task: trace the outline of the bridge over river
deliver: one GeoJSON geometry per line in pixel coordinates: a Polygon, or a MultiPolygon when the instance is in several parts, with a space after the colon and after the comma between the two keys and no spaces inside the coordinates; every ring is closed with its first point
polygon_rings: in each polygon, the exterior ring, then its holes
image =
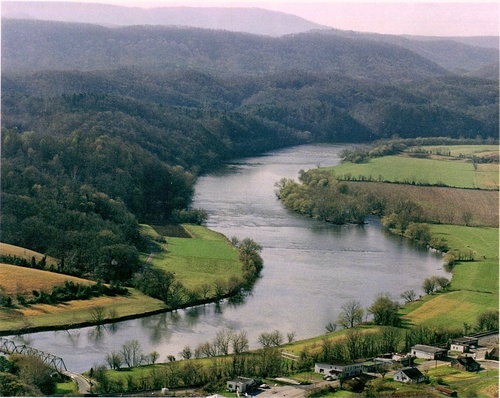
{"type": "Polygon", "coordinates": [[[62,358],[40,350],[34,348],[24,344],[19,345],[10,340],[0,337],[0,352],[7,354],[17,354],[37,357],[50,367],[60,373],[70,377],[76,382],[80,393],[85,394],[89,393],[91,390],[91,384],[86,378],[79,374],[68,371],[62,358]]]}
{"type": "Polygon", "coordinates": [[[18,345],[14,342],[10,340],[0,337],[0,351],[9,354],[15,354],[15,353],[27,356],[32,356],[36,357],[40,359],[46,364],[60,373],[63,373],[67,371],[67,369],[63,359],[59,357],[53,355],[26,345],[18,345]]]}

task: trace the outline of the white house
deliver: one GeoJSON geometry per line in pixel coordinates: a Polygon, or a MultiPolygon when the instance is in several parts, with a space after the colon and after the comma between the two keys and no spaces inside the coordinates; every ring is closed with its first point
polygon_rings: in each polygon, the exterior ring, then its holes
{"type": "Polygon", "coordinates": [[[229,392],[237,392],[242,393],[246,392],[249,388],[253,386],[255,383],[254,379],[241,377],[238,377],[238,378],[227,381],[226,387],[229,392]]]}
{"type": "Polygon", "coordinates": [[[478,338],[466,337],[461,337],[463,338],[458,338],[450,340],[450,350],[453,351],[457,351],[462,353],[466,353],[471,352],[471,349],[473,349],[477,347],[479,342],[478,338]]]}
{"type": "Polygon", "coordinates": [[[416,345],[411,348],[411,355],[418,358],[435,360],[436,359],[441,359],[447,357],[447,350],[441,348],[425,345],[416,345]]]}
{"type": "Polygon", "coordinates": [[[315,365],[315,372],[321,374],[338,378],[353,377],[362,373],[363,369],[363,363],[317,363],[315,365]]]}
{"type": "Polygon", "coordinates": [[[417,383],[424,382],[425,380],[425,376],[421,373],[419,369],[410,367],[402,369],[401,370],[395,373],[393,379],[396,381],[404,383],[417,383]]]}

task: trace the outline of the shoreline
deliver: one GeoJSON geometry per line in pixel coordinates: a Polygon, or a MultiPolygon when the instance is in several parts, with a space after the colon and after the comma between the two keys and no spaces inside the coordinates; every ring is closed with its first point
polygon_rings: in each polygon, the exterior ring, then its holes
{"type": "Polygon", "coordinates": [[[171,308],[166,308],[147,311],[140,313],[124,315],[119,317],[103,319],[100,323],[89,321],[85,321],[68,324],[45,326],[33,326],[20,329],[0,330],[0,337],[15,335],[17,336],[34,333],[75,329],[89,327],[98,327],[125,321],[144,318],[145,317],[192,308],[209,304],[215,304],[223,300],[231,298],[243,293],[242,292],[244,288],[242,286],[239,291],[229,294],[224,295],[219,299],[212,299],[200,300],[195,303],[190,303],[173,309],[171,308]]]}

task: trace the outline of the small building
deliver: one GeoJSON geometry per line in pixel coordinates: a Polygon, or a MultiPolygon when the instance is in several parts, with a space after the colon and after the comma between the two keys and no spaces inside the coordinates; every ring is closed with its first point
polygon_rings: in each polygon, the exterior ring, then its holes
{"type": "Polygon", "coordinates": [[[457,351],[462,353],[466,353],[471,352],[471,350],[476,348],[478,346],[478,342],[479,342],[478,338],[468,337],[460,337],[462,338],[458,338],[450,340],[450,350],[453,351],[457,351]]]}
{"type": "Polygon", "coordinates": [[[496,347],[494,348],[486,354],[485,359],[495,360],[498,361],[499,359],[499,349],[500,348],[496,347]]]}
{"type": "Polygon", "coordinates": [[[379,372],[383,369],[388,369],[392,368],[395,362],[395,361],[391,360],[393,359],[381,357],[377,357],[370,360],[366,361],[362,363],[363,367],[363,372],[368,373],[375,373],[379,372]]]}
{"type": "Polygon", "coordinates": [[[254,379],[242,377],[240,377],[227,381],[226,387],[227,391],[232,392],[236,392],[243,393],[251,389],[255,384],[255,383],[254,379]]]}
{"type": "Polygon", "coordinates": [[[412,364],[412,359],[411,355],[397,353],[393,353],[392,356],[393,361],[400,363],[403,367],[410,367],[412,364]]]}
{"type": "Polygon", "coordinates": [[[457,358],[452,361],[451,366],[452,367],[457,369],[464,370],[471,372],[478,371],[480,370],[480,364],[474,360],[474,358],[470,356],[463,356],[457,358]]]}
{"type": "Polygon", "coordinates": [[[441,393],[451,397],[457,397],[458,395],[456,391],[442,386],[438,386],[434,388],[441,393]]]}
{"type": "Polygon", "coordinates": [[[363,363],[317,363],[315,365],[315,372],[326,376],[330,376],[334,378],[340,378],[353,377],[359,375],[363,372],[363,363]]]}
{"type": "Polygon", "coordinates": [[[395,373],[393,379],[396,381],[403,383],[420,383],[426,381],[425,377],[418,368],[410,367],[402,369],[395,373]]]}
{"type": "Polygon", "coordinates": [[[416,345],[411,348],[411,355],[412,355],[418,358],[434,360],[446,358],[447,354],[447,350],[445,349],[432,346],[424,345],[416,345]]]}

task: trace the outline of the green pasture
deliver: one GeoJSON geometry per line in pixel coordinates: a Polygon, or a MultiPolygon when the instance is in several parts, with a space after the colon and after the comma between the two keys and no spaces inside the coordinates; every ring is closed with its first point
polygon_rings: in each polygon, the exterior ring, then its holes
{"type": "Polygon", "coordinates": [[[425,297],[421,300],[406,305],[402,311],[406,321],[412,324],[424,324],[437,326],[462,328],[464,322],[474,325],[479,314],[487,310],[497,309],[499,305],[498,287],[499,275],[499,228],[481,228],[445,225],[431,225],[431,231],[433,236],[445,238],[451,250],[456,249],[463,252],[473,251],[475,261],[468,261],[458,262],[453,269],[451,288],[449,291],[437,293],[425,297]]]}
{"type": "Polygon", "coordinates": [[[498,298],[492,294],[486,293],[466,291],[451,291],[442,293],[435,293],[420,300],[406,305],[402,311],[405,322],[409,326],[422,325],[455,329],[463,329],[464,322],[473,326],[476,324],[478,315],[484,311],[498,308],[498,298]]]}
{"type": "Polygon", "coordinates": [[[201,226],[189,225],[182,225],[192,238],[165,237],[167,242],[160,244],[162,251],[154,254],[152,261],[153,266],[175,273],[177,279],[188,288],[192,288],[207,284],[212,284],[219,279],[228,280],[232,277],[241,277],[242,272],[237,249],[231,244],[225,236],[201,226]]]}
{"type": "Polygon", "coordinates": [[[499,370],[487,370],[483,369],[478,372],[471,372],[463,371],[447,366],[439,366],[434,368],[429,368],[428,375],[431,381],[439,380],[446,388],[459,391],[461,396],[476,396],[480,397],[495,396],[494,390],[498,391],[498,382],[499,370]]]}
{"type": "Polygon", "coordinates": [[[375,181],[381,181],[422,184],[443,184],[451,187],[470,188],[482,188],[487,189],[498,188],[498,164],[479,165],[475,170],[473,163],[456,160],[442,160],[415,158],[404,156],[385,156],[387,157],[374,158],[365,163],[345,163],[329,168],[338,178],[345,178],[349,176],[354,179],[361,177],[375,181]]]}
{"type": "Polygon", "coordinates": [[[499,267],[499,228],[486,228],[444,225],[432,225],[431,230],[432,236],[444,238],[448,241],[448,245],[451,251],[455,249],[461,252],[466,252],[471,251],[474,256],[474,261],[470,262],[461,262],[454,268],[452,285],[453,289],[491,292],[496,295],[498,294],[499,267]]]}

